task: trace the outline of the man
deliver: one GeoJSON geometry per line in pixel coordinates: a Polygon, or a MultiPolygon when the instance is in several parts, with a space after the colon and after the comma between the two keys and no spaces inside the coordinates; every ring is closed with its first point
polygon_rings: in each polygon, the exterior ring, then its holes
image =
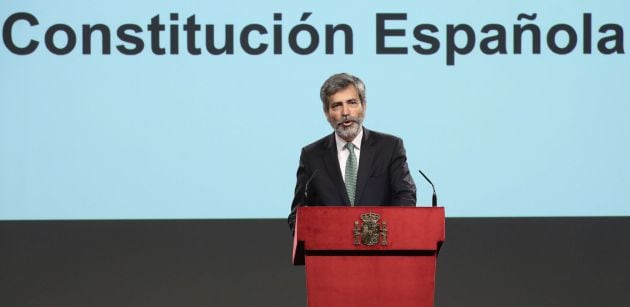
{"type": "Polygon", "coordinates": [[[407,166],[405,150],[401,138],[369,130],[362,126],[366,111],[365,84],[358,78],[350,74],[342,73],[331,76],[322,86],[320,92],[324,113],[335,132],[303,148],[300,156],[295,193],[288,221],[290,228],[294,231],[296,210],[300,206],[416,206],[416,188],[407,166]]]}

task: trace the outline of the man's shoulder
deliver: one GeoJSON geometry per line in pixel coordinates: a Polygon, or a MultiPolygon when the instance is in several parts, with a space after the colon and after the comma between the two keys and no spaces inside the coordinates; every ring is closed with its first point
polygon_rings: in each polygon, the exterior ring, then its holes
{"type": "MultiPolygon", "coordinates": [[[[400,137],[390,134],[377,131],[371,130],[364,128],[364,139],[370,144],[379,144],[387,146],[393,144],[397,144],[402,143],[402,139],[400,137]]],[[[334,134],[329,134],[303,147],[302,149],[304,153],[310,153],[323,151],[327,150],[336,145],[335,142],[334,134]]]]}
{"type": "Polygon", "coordinates": [[[390,134],[372,130],[365,129],[364,132],[365,135],[364,138],[367,142],[371,144],[380,143],[393,144],[398,143],[403,141],[400,137],[390,134]]]}
{"type": "Polygon", "coordinates": [[[331,146],[334,142],[334,136],[333,134],[329,134],[325,136],[303,147],[303,151],[308,152],[325,149],[331,146]]]}

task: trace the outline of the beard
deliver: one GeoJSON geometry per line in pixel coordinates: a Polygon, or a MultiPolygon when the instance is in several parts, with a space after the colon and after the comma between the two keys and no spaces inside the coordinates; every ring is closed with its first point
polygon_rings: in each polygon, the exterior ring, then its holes
{"type": "Polygon", "coordinates": [[[362,113],[357,116],[343,116],[339,121],[334,121],[329,118],[329,122],[335,131],[338,136],[345,140],[349,142],[353,140],[358,135],[361,130],[364,117],[364,113],[362,113]],[[342,124],[346,122],[351,122],[350,126],[345,126],[342,124]]]}

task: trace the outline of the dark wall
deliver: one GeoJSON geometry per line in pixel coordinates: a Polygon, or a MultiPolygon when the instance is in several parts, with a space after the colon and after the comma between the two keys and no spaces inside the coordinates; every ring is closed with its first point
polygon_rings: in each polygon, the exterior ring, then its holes
{"type": "MultiPolygon", "coordinates": [[[[62,221],[0,222],[0,307],[57,306],[305,306],[305,288],[303,268],[290,265],[291,236],[284,220],[180,220],[176,221],[62,221]]],[[[630,301],[630,218],[549,218],[447,219],[447,238],[438,259],[436,307],[482,306],[627,306],[630,301]]]]}

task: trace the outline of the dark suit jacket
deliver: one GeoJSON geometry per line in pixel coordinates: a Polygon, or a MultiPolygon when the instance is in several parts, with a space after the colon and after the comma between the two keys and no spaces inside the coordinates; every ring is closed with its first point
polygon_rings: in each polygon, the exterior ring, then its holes
{"type": "MultiPolygon", "coordinates": [[[[363,128],[363,136],[360,149],[360,155],[355,202],[357,206],[414,206],[416,202],[416,188],[407,166],[406,155],[402,140],[397,137],[373,131],[363,128]]],[[[296,209],[300,206],[349,206],[350,202],[341,173],[335,138],[334,133],[303,148],[301,153],[294,196],[288,221],[290,228],[294,229],[296,209]]]]}

